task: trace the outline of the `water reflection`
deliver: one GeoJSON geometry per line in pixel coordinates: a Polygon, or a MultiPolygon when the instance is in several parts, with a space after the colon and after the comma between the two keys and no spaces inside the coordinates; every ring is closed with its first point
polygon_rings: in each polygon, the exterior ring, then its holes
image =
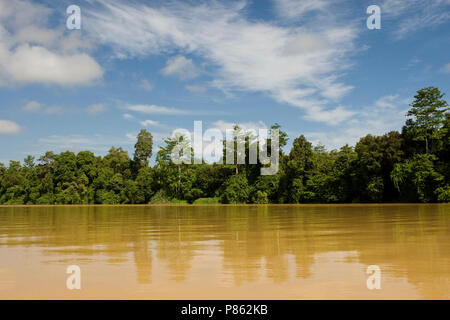
{"type": "MultiPolygon", "coordinates": [[[[165,291],[168,297],[173,296],[170,290],[181,290],[181,297],[192,298],[189,294],[199,288],[219,289],[233,297],[235,293],[247,291],[249,297],[256,296],[263,287],[268,298],[276,298],[340,297],[360,298],[362,294],[368,294],[365,285],[365,267],[373,264],[383,266],[385,290],[376,297],[450,298],[450,205],[313,205],[306,206],[73,206],[37,207],[0,207],[0,297],[5,297],[13,291],[32,286],[38,274],[28,275],[28,283],[15,280],[16,289],[6,285],[14,279],[23,279],[17,264],[45,265],[50,266],[74,264],[96,267],[95,271],[90,271],[90,278],[103,277],[95,296],[101,298],[106,289],[119,287],[128,288],[135,294],[150,297],[158,287],[159,292],[165,291]],[[105,279],[111,286],[103,288],[105,279]],[[389,295],[388,288],[397,294],[389,295]]],[[[50,276],[47,283],[57,281],[50,276]]],[[[212,297],[204,293],[203,298],[212,297]]]]}

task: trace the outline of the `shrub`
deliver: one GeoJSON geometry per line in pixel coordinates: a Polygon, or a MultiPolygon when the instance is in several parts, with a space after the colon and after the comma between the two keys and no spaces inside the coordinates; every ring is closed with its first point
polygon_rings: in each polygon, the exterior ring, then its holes
{"type": "Polygon", "coordinates": [[[166,204],[170,203],[170,200],[164,190],[159,190],[150,200],[149,204],[166,204]]]}
{"type": "Polygon", "coordinates": [[[228,203],[232,204],[243,203],[247,203],[249,199],[250,194],[250,190],[247,179],[244,175],[234,175],[229,178],[224,184],[224,190],[221,196],[221,203],[228,203]]]}
{"type": "Polygon", "coordinates": [[[173,204],[188,204],[188,201],[187,200],[183,200],[175,199],[175,198],[171,200],[170,203],[173,204]]]}
{"type": "Polygon", "coordinates": [[[450,185],[448,185],[444,187],[437,188],[436,191],[437,198],[439,202],[450,202],[450,185]]]}
{"type": "Polygon", "coordinates": [[[267,193],[263,191],[257,190],[255,194],[254,193],[253,202],[256,204],[265,204],[269,203],[267,193]]]}
{"type": "Polygon", "coordinates": [[[216,197],[212,197],[214,198],[199,198],[194,201],[193,204],[216,204],[220,203],[220,198],[216,197]]]}

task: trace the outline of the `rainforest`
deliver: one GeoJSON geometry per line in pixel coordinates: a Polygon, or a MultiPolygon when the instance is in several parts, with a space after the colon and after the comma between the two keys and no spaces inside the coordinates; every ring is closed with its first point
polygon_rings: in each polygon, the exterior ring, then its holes
{"type": "Polygon", "coordinates": [[[160,204],[164,203],[185,204],[222,204],[252,203],[257,204],[276,203],[345,203],[450,202],[450,111],[444,95],[438,88],[429,87],[418,90],[406,115],[402,132],[392,131],[380,136],[366,135],[354,146],[345,145],[338,150],[328,150],[321,144],[313,146],[303,135],[293,138],[291,150],[286,149],[290,138],[277,123],[271,127],[279,130],[280,157],[279,170],[275,175],[260,176],[261,164],[176,164],[171,161],[170,153],[178,141],[169,137],[157,152],[154,164],[149,164],[153,152],[153,135],[146,130],[141,130],[137,138],[133,157],[120,147],[112,147],[105,156],[98,156],[90,151],[73,152],[67,151],[58,154],[48,151],[39,158],[28,156],[22,161],[11,161],[8,165],[0,164],[0,204],[13,205],[54,204],[160,204]]]}

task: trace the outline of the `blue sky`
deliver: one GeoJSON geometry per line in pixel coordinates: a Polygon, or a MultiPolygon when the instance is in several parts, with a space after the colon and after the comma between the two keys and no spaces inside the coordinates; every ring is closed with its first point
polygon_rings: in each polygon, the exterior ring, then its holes
{"type": "Polygon", "coordinates": [[[361,136],[401,129],[408,106],[415,92],[422,87],[436,86],[450,95],[450,0],[382,0],[378,1],[324,0],[180,1],[124,1],[120,0],[96,1],[42,1],[0,0],[0,162],[24,159],[28,154],[38,156],[49,150],[56,152],[90,150],[102,155],[112,146],[121,146],[132,153],[136,135],[143,127],[153,133],[157,145],[177,127],[193,130],[193,120],[202,120],[204,128],[225,128],[237,123],[249,128],[264,128],[278,122],[292,139],[303,133],[315,144],[321,142],[329,149],[338,148],[347,143],[354,145],[361,136]],[[81,9],[81,30],[66,30],[66,7],[76,3],[81,9]],[[367,7],[373,4],[381,6],[381,30],[370,30],[366,27],[367,7]]]}

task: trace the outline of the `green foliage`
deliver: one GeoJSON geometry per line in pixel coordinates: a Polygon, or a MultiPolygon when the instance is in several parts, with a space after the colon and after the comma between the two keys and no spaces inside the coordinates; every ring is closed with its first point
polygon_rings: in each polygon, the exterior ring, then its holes
{"type": "Polygon", "coordinates": [[[358,155],[356,167],[357,173],[357,184],[362,187],[362,192],[360,192],[360,200],[368,202],[389,202],[398,197],[398,192],[393,185],[390,174],[393,169],[395,164],[400,162],[403,158],[404,154],[401,147],[403,142],[401,135],[397,132],[390,132],[382,136],[376,136],[368,135],[360,139],[355,148],[355,151],[358,155]]]}
{"type": "Polygon", "coordinates": [[[302,135],[293,141],[293,146],[287,158],[286,169],[286,174],[283,178],[283,183],[285,187],[284,195],[286,202],[293,203],[297,203],[306,202],[309,196],[306,189],[307,175],[313,168],[313,158],[312,160],[313,153],[312,144],[302,135]]]}
{"type": "Polygon", "coordinates": [[[450,185],[445,185],[447,186],[437,188],[436,190],[436,194],[438,202],[441,202],[450,203],[450,185]]]}
{"type": "Polygon", "coordinates": [[[105,204],[120,204],[120,196],[113,192],[114,191],[109,191],[101,189],[102,190],[98,190],[96,195],[97,201],[98,203],[105,204]]]}
{"type": "Polygon", "coordinates": [[[252,202],[256,204],[265,204],[269,203],[268,197],[266,192],[258,190],[257,190],[253,197],[252,198],[252,202]]]}
{"type": "Polygon", "coordinates": [[[164,190],[159,190],[151,199],[149,203],[152,204],[167,204],[171,201],[164,190]]]}
{"type": "Polygon", "coordinates": [[[425,145],[425,153],[429,153],[430,149],[433,150],[433,143],[441,138],[444,132],[441,130],[446,111],[449,110],[447,101],[443,100],[444,94],[442,94],[438,88],[432,87],[427,87],[418,91],[414,98],[415,98],[414,102],[411,104],[411,108],[407,114],[410,118],[408,124],[409,128],[413,131],[413,140],[418,141],[423,141],[425,145]]]}
{"type": "MultiPolygon", "coordinates": [[[[276,123],[271,129],[278,129],[281,147],[279,169],[275,175],[260,176],[261,163],[250,164],[248,160],[250,149],[258,142],[252,134],[236,126],[233,139],[230,143],[234,145],[233,157],[245,156],[245,162],[238,164],[189,164],[172,161],[172,150],[181,150],[182,160],[192,160],[192,149],[189,139],[182,135],[166,139],[156,155],[156,164],[151,168],[148,161],[152,155],[153,139],[152,134],[142,129],[137,138],[133,160],[123,148],[112,147],[104,157],[96,156],[91,151],[82,151],[77,154],[67,151],[57,154],[49,151],[37,159],[28,155],[23,162],[11,161],[7,167],[0,163],[0,204],[113,204],[186,203],[204,204],[227,203],[340,203],[363,202],[450,202],[450,113],[443,94],[435,87],[418,90],[401,133],[393,131],[381,136],[368,135],[361,138],[354,148],[347,145],[338,150],[327,151],[323,145],[314,146],[302,135],[294,139],[291,150],[286,154],[283,149],[287,144],[288,137],[276,123]],[[242,151],[236,148],[238,141],[245,141],[245,147],[242,151]]],[[[270,136],[266,144],[270,155],[270,136]]]]}
{"type": "Polygon", "coordinates": [[[212,198],[199,198],[194,201],[193,204],[216,204],[220,203],[220,198],[214,197],[210,197],[212,198]]]}
{"type": "Polygon", "coordinates": [[[437,200],[435,191],[443,182],[444,178],[435,168],[436,156],[429,154],[421,154],[395,165],[394,169],[391,174],[392,179],[396,187],[400,192],[402,196],[402,200],[413,202],[417,201],[424,202],[433,202],[437,200]]]}
{"type": "Polygon", "coordinates": [[[135,145],[135,149],[134,160],[138,162],[140,166],[147,166],[149,158],[152,156],[153,137],[151,133],[150,133],[144,129],[142,129],[138,135],[137,137],[137,141],[135,145]]]}
{"type": "Polygon", "coordinates": [[[223,189],[221,196],[221,203],[230,204],[243,203],[247,203],[249,199],[250,195],[250,190],[247,179],[244,175],[234,175],[229,178],[224,184],[223,189]]]}
{"type": "Polygon", "coordinates": [[[188,204],[188,201],[186,200],[173,199],[169,202],[172,204],[188,204]]]}

